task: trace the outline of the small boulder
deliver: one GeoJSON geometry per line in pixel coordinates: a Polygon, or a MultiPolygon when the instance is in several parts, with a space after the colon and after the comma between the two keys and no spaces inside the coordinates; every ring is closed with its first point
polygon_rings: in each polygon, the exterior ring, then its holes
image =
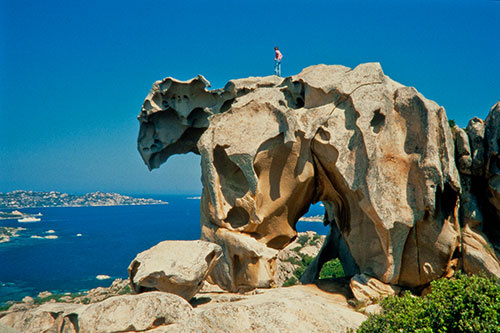
{"type": "Polygon", "coordinates": [[[34,299],[32,297],[28,296],[27,296],[23,298],[22,301],[27,304],[29,305],[33,305],[34,303],[34,299]]]}
{"type": "Polygon", "coordinates": [[[39,293],[37,297],[40,298],[46,298],[53,295],[52,294],[52,293],[48,291],[43,291],[39,293]]]}
{"type": "Polygon", "coordinates": [[[367,305],[371,304],[382,298],[393,295],[397,294],[401,291],[400,287],[390,285],[384,283],[379,280],[364,274],[357,274],[350,280],[350,287],[357,301],[361,302],[362,304],[367,305]]]}
{"type": "Polygon", "coordinates": [[[198,240],[196,241],[165,241],[160,243],[148,250],[141,253],[133,260],[128,269],[131,284],[134,291],[138,293],[157,290],[175,294],[189,300],[202,288],[203,282],[221,256],[222,250],[219,245],[204,241],[198,240]]]}
{"type": "Polygon", "coordinates": [[[0,319],[0,324],[11,328],[20,332],[27,333],[52,332],[59,332],[70,333],[77,332],[76,317],[77,319],[78,313],[85,307],[81,305],[61,303],[46,303],[36,308],[25,311],[12,311],[7,313],[2,317],[0,319]]]}
{"type": "Polygon", "coordinates": [[[462,244],[463,260],[463,268],[465,272],[472,274],[485,274],[496,278],[500,278],[500,263],[492,246],[485,235],[479,231],[473,229],[466,225],[463,230],[462,235],[463,240],[462,244]]]}

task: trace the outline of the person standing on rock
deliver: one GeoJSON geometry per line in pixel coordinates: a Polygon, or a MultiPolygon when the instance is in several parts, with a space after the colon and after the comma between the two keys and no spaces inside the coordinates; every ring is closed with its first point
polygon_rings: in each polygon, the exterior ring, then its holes
{"type": "Polygon", "coordinates": [[[274,49],[275,51],[275,59],[274,57],[275,64],[274,69],[275,75],[280,76],[281,76],[281,61],[283,57],[283,56],[278,47],[277,45],[274,49]]]}

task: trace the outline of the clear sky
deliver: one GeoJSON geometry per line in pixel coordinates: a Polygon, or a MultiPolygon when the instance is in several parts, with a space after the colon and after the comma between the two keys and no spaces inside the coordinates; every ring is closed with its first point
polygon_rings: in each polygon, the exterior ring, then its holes
{"type": "Polygon", "coordinates": [[[415,87],[426,96],[446,108],[448,116],[464,128],[473,115],[485,119],[490,107],[500,99],[500,0],[466,0],[364,1],[360,0],[290,1],[206,1],[128,0],[44,1],[0,0],[0,193],[18,189],[82,193],[99,190],[142,194],[199,193],[201,188],[199,157],[193,154],[173,157],[159,169],[149,173],[136,150],[138,127],[137,114],[153,82],[168,76],[185,80],[202,73],[217,89],[233,78],[270,75],[273,71],[273,47],[278,44],[284,55],[282,72],[284,76],[296,74],[304,67],[318,63],[339,64],[352,67],[365,62],[380,62],[386,74],[402,84],[415,87]]]}

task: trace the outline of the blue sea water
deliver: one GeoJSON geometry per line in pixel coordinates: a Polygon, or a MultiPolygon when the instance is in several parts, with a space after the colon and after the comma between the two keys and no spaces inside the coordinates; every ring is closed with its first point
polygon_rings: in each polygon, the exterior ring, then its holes
{"type": "MultiPolygon", "coordinates": [[[[199,207],[200,201],[186,196],[174,195],[156,196],[147,197],[169,201],[168,205],[122,206],[102,207],[62,207],[22,209],[26,213],[43,213],[42,222],[19,223],[15,220],[0,220],[0,226],[24,227],[28,229],[19,233],[21,237],[11,238],[11,242],[0,244],[0,303],[10,300],[19,300],[26,296],[35,297],[39,292],[47,290],[56,293],[85,291],[99,286],[108,286],[115,278],[127,278],[127,268],[136,255],[164,240],[194,240],[200,237],[199,207]],[[44,237],[49,235],[56,235],[58,239],[32,238],[32,236],[44,237]],[[95,279],[97,275],[108,275],[111,279],[103,280],[95,279]],[[51,229],[55,233],[46,233],[51,229]]],[[[298,231],[312,230],[325,235],[328,230],[322,223],[300,222],[296,225],[298,231]]],[[[323,208],[314,204],[305,216],[324,214],[323,208]]]]}

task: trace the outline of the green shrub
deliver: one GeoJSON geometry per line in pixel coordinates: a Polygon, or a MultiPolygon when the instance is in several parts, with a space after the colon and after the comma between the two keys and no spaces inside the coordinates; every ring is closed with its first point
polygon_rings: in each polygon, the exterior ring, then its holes
{"type": "Polygon", "coordinates": [[[305,254],[299,253],[302,259],[299,265],[295,270],[294,273],[295,277],[299,280],[304,272],[308,266],[314,259],[314,258],[310,256],[305,254]]]}
{"type": "Polygon", "coordinates": [[[132,293],[130,286],[131,285],[126,285],[124,288],[119,291],[119,295],[130,294],[132,293]]]}
{"type": "Polygon", "coordinates": [[[15,304],[14,302],[5,302],[7,303],[0,304],[0,312],[9,310],[11,306],[15,304]]]}
{"type": "Polygon", "coordinates": [[[313,260],[314,258],[308,255],[298,252],[301,258],[300,260],[294,257],[290,257],[286,259],[286,261],[291,263],[296,266],[296,267],[293,273],[295,275],[290,278],[284,282],[283,286],[289,286],[297,284],[299,279],[300,279],[305,270],[308,266],[313,260]]]}
{"type": "Polygon", "coordinates": [[[38,297],[34,299],[34,303],[38,305],[48,302],[53,299],[57,302],[58,302],[62,301],[59,299],[64,296],[66,296],[62,294],[53,294],[46,297],[38,297]]]}
{"type": "Polygon", "coordinates": [[[309,238],[307,234],[302,234],[301,236],[300,234],[297,240],[300,245],[301,243],[301,246],[304,246],[307,242],[309,238]]]}
{"type": "Polygon", "coordinates": [[[321,237],[320,235],[316,234],[315,234],[309,242],[308,244],[312,246],[316,246],[318,244],[319,240],[321,237]]]}
{"type": "Polygon", "coordinates": [[[324,264],[320,272],[320,274],[319,278],[321,279],[332,278],[343,277],[345,276],[342,265],[341,266],[340,260],[337,258],[329,261],[324,264]]]}
{"type": "Polygon", "coordinates": [[[284,282],[283,287],[286,287],[291,286],[297,284],[298,280],[293,276],[292,277],[288,279],[284,282]]]}
{"type": "Polygon", "coordinates": [[[293,264],[294,265],[300,265],[302,261],[298,259],[295,257],[289,257],[284,260],[287,262],[289,262],[293,264]]]}
{"type": "Polygon", "coordinates": [[[371,316],[359,327],[358,332],[471,332],[500,332],[500,281],[479,276],[469,276],[459,273],[455,278],[434,280],[431,284],[431,293],[424,297],[416,297],[408,293],[400,297],[390,297],[383,300],[380,304],[384,310],[382,314],[371,316]]]}
{"type": "Polygon", "coordinates": [[[456,126],[456,124],[455,120],[452,119],[448,121],[450,127],[452,128],[456,126]]]}

